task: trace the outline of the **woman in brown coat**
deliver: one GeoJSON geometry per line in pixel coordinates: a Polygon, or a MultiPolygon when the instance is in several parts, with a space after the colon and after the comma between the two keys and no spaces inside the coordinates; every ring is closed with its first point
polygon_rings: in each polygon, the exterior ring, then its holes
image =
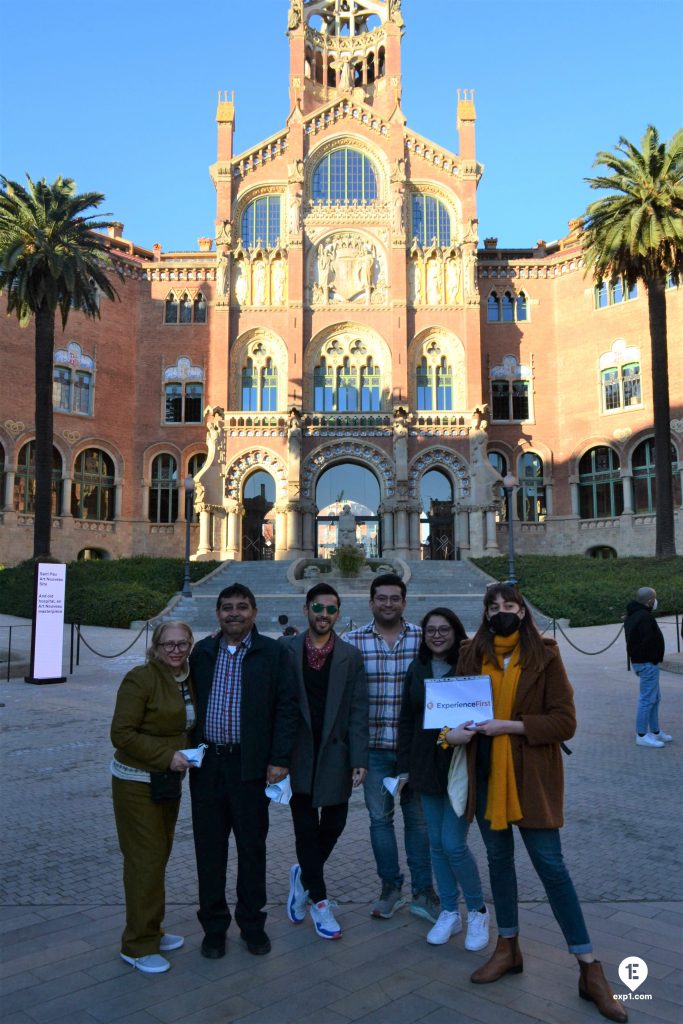
{"type": "Polygon", "coordinates": [[[467,813],[470,820],[476,815],[486,848],[499,937],[494,955],[470,977],[475,984],[492,983],[507,973],[522,973],[523,962],[518,940],[518,904],[512,823],[517,826],[532,863],[546,891],[550,906],[567,942],[569,951],[576,955],[580,967],[579,996],[594,1003],[607,1019],[624,1022],[628,1019],[623,1004],[614,998],[599,961],[594,956],[581,907],[562,855],[559,829],[563,824],[563,774],[561,744],[575,733],[574,697],[555,641],[540,636],[520,590],[509,583],[491,585],[485,594],[483,622],[472,640],[461,643],[457,674],[491,676],[495,717],[472,725],[477,734],[468,749],[470,780],[467,813]]]}
{"type": "Polygon", "coordinates": [[[111,738],[116,751],[111,765],[113,802],[119,843],[123,856],[126,926],[122,937],[121,958],[144,974],[162,973],[170,969],[170,962],[161,954],[181,947],[185,943],[182,936],[164,933],[162,926],[165,908],[164,884],[166,867],[171,851],[180,802],[181,784],[188,762],[181,750],[187,746],[187,733],[194,725],[195,716],[188,662],[193,639],[190,627],[182,621],[170,621],[156,626],[145,664],[128,671],[119,689],[111,729],[111,738]]]}

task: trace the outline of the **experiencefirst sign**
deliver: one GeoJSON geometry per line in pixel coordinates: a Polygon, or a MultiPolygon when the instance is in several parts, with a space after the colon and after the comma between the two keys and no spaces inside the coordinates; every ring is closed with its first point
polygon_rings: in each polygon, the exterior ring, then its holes
{"type": "Polygon", "coordinates": [[[48,563],[37,563],[35,569],[34,609],[33,620],[30,675],[25,678],[27,682],[42,684],[64,682],[66,678],[62,673],[64,620],[65,616],[65,596],[66,566],[62,564],[48,563]]]}

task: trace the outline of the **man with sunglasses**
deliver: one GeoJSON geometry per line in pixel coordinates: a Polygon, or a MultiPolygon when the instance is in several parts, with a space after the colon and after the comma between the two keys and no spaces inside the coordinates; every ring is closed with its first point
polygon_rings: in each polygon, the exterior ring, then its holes
{"type": "Polygon", "coordinates": [[[368,711],[367,688],[362,656],[357,650],[337,637],[333,629],[340,615],[340,598],[335,588],[320,582],[308,591],[304,608],[309,627],[304,633],[285,642],[292,652],[298,684],[300,709],[298,729],[290,761],[290,775],[293,794],[290,803],[299,862],[291,867],[287,913],[291,922],[298,924],[305,920],[307,903],[317,936],[327,940],[341,939],[341,928],[334,915],[325,885],[324,866],[345,827],[352,788],[360,786],[365,778],[368,753],[368,711]]]}
{"type": "MultiPolygon", "coordinates": [[[[368,684],[370,722],[368,771],[364,787],[365,802],[370,816],[370,837],[382,889],[371,910],[371,917],[388,919],[409,901],[402,892],[403,876],[400,869],[394,823],[394,798],[385,788],[383,778],[397,776],[398,727],[403,687],[407,669],[418,653],[422,638],[420,627],[403,618],[406,605],[406,585],[397,574],[387,573],[373,578],[370,591],[370,607],[373,617],[368,624],[343,634],[343,639],[357,648],[363,656],[368,684]]],[[[411,875],[412,900],[410,912],[435,924],[440,912],[440,904],[433,887],[431,860],[427,830],[419,795],[407,784],[400,793],[400,803],[403,815],[406,856],[411,875]]]]}

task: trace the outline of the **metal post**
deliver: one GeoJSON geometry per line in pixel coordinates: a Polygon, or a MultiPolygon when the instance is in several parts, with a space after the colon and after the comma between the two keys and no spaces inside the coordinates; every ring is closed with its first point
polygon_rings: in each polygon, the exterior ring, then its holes
{"type": "Polygon", "coordinates": [[[80,657],[81,635],[80,628],[81,624],[81,620],[77,620],[76,623],[77,634],[76,657],[76,666],[78,667],[80,664],[80,657]]]}
{"type": "Polygon", "coordinates": [[[514,585],[518,582],[516,577],[515,570],[514,535],[512,512],[512,495],[513,489],[517,482],[515,477],[511,474],[507,474],[503,479],[502,483],[506,498],[506,505],[508,525],[508,582],[514,585]]]}
{"type": "Polygon", "coordinates": [[[70,665],[69,674],[72,675],[74,667],[74,624],[72,621],[70,631],[70,665]]]}
{"type": "Polygon", "coordinates": [[[193,477],[187,476],[184,483],[185,495],[185,562],[183,586],[181,594],[183,598],[192,598],[192,593],[190,575],[190,530],[193,507],[194,481],[193,477]]]}
{"type": "Polygon", "coordinates": [[[11,674],[11,661],[12,639],[12,627],[11,625],[8,627],[9,631],[8,649],[7,658],[7,682],[11,681],[10,680],[11,674]]]}

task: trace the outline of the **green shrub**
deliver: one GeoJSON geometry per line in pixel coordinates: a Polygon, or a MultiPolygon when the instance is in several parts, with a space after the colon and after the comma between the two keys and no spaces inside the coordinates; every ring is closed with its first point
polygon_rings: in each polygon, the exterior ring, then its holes
{"type": "MultiPolygon", "coordinates": [[[[573,627],[614,623],[621,621],[625,614],[627,604],[640,586],[652,586],[658,593],[658,614],[683,613],[683,558],[660,559],[635,557],[611,559],[593,559],[582,555],[562,556],[542,556],[522,555],[515,559],[517,577],[521,588],[531,603],[549,617],[569,619],[573,627]]],[[[477,566],[496,579],[505,580],[508,574],[508,562],[506,557],[472,559],[477,566]]]]}
{"type": "Polygon", "coordinates": [[[353,577],[357,576],[361,567],[365,562],[365,555],[362,549],[348,545],[337,548],[332,556],[332,560],[342,577],[353,577]]]}
{"type": "MultiPolygon", "coordinates": [[[[65,615],[68,622],[78,618],[83,624],[126,628],[133,619],[147,619],[157,615],[181,588],[184,574],[184,559],[139,557],[129,559],[77,561],[67,564],[65,615]]],[[[30,559],[12,568],[0,569],[0,613],[30,618],[33,610],[34,562],[30,559]]],[[[195,583],[219,566],[219,562],[191,562],[190,567],[191,580],[195,583]]]]}

